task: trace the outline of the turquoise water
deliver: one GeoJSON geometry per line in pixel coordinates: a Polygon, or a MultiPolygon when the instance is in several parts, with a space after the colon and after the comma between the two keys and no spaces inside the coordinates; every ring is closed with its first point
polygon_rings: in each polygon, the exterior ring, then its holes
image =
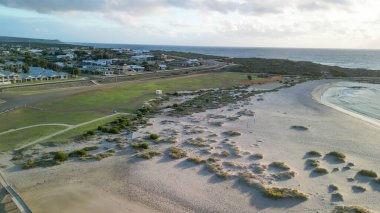
{"type": "Polygon", "coordinates": [[[322,99],[337,106],[355,113],[380,121],[380,84],[359,83],[353,82],[339,82],[334,86],[330,88],[323,94],[322,99]]]}

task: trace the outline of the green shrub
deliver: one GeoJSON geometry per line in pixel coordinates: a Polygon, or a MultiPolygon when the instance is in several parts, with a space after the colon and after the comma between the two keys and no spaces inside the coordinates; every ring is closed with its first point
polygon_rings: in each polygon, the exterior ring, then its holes
{"type": "Polygon", "coordinates": [[[83,150],[74,150],[73,152],[69,153],[69,157],[85,157],[89,155],[89,153],[87,151],[83,150]]]}
{"type": "Polygon", "coordinates": [[[273,199],[289,199],[306,200],[308,199],[306,195],[303,193],[298,191],[298,190],[287,188],[282,188],[275,187],[271,188],[264,188],[263,194],[267,197],[273,199]]]}
{"type": "Polygon", "coordinates": [[[139,143],[131,144],[131,147],[137,149],[149,149],[149,144],[146,142],[141,142],[143,143],[139,143]]]}
{"type": "Polygon", "coordinates": [[[249,157],[252,159],[256,159],[254,160],[258,159],[256,160],[260,159],[263,159],[263,154],[257,153],[258,154],[254,154],[249,157]]]}
{"type": "Polygon", "coordinates": [[[306,153],[307,156],[316,157],[321,157],[322,156],[321,153],[320,153],[316,151],[310,151],[306,153]]]}
{"type": "Polygon", "coordinates": [[[114,134],[120,134],[120,129],[115,127],[114,127],[110,129],[109,132],[109,133],[114,134]]]}
{"type": "Polygon", "coordinates": [[[339,189],[336,185],[332,184],[328,186],[329,191],[334,192],[332,191],[337,191],[339,189]]]}
{"type": "Polygon", "coordinates": [[[334,151],[332,152],[331,152],[325,155],[328,156],[335,158],[337,161],[344,162],[345,162],[345,160],[346,156],[342,153],[334,151]]]}
{"type": "Polygon", "coordinates": [[[157,134],[150,134],[149,137],[151,140],[157,140],[160,136],[157,134]]]}
{"type": "Polygon", "coordinates": [[[364,176],[372,178],[376,178],[377,177],[377,173],[373,171],[369,170],[361,170],[356,174],[359,175],[364,176]]]}
{"type": "Polygon", "coordinates": [[[367,189],[361,186],[354,185],[353,187],[352,185],[352,190],[355,192],[365,192],[366,190],[367,189]]]}
{"type": "Polygon", "coordinates": [[[98,149],[100,147],[96,146],[91,146],[83,148],[84,151],[93,151],[98,149]]]}
{"type": "Polygon", "coordinates": [[[343,201],[344,199],[343,200],[343,195],[340,193],[335,193],[331,195],[332,200],[335,201],[343,201]]]}
{"type": "Polygon", "coordinates": [[[314,168],[319,166],[319,161],[314,159],[307,159],[305,162],[306,165],[314,168]]]}
{"type": "Polygon", "coordinates": [[[323,168],[318,168],[320,167],[316,168],[313,170],[312,171],[313,173],[322,174],[328,174],[328,173],[327,169],[323,168]]]}
{"type": "Polygon", "coordinates": [[[169,150],[169,155],[171,158],[178,159],[186,157],[187,155],[186,151],[183,150],[183,149],[176,147],[170,147],[169,150]]]}
{"type": "Polygon", "coordinates": [[[273,163],[269,164],[269,167],[271,167],[282,170],[290,170],[290,167],[283,162],[271,162],[273,163]]]}
{"type": "Polygon", "coordinates": [[[56,160],[60,162],[63,162],[67,160],[68,158],[68,157],[67,153],[66,153],[62,151],[58,151],[60,152],[56,152],[54,158],[56,160]]]}
{"type": "Polygon", "coordinates": [[[230,153],[226,151],[222,151],[221,154],[222,155],[225,157],[231,156],[230,155],[230,153]]]}
{"type": "Polygon", "coordinates": [[[24,162],[23,169],[28,169],[35,168],[37,166],[37,162],[36,159],[32,158],[28,159],[25,163],[24,162]]]}
{"type": "Polygon", "coordinates": [[[156,156],[162,156],[163,154],[162,152],[158,151],[148,151],[150,152],[140,153],[136,156],[138,157],[148,159],[150,159],[156,156]]]}

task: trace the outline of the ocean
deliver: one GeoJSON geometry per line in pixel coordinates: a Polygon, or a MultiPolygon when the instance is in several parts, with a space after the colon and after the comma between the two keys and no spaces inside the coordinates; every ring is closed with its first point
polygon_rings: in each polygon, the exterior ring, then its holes
{"type": "Polygon", "coordinates": [[[297,48],[252,48],[230,47],[208,47],[186,46],[156,45],[117,44],[111,44],[92,43],[84,45],[89,45],[100,48],[130,48],[136,50],[156,50],[173,51],[190,52],[210,55],[230,57],[248,58],[252,57],[276,59],[287,59],[295,61],[309,61],[326,65],[333,65],[348,68],[361,68],[373,70],[380,70],[380,50],[364,50],[342,49],[319,49],[297,48]]]}
{"type": "Polygon", "coordinates": [[[372,119],[375,119],[376,123],[380,124],[380,84],[359,83],[355,82],[339,82],[330,88],[326,90],[322,96],[322,100],[349,111],[372,119]]]}

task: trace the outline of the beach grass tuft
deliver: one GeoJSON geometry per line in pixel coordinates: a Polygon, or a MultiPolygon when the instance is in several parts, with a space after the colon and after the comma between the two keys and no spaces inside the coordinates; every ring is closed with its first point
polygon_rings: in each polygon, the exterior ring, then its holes
{"type": "Polygon", "coordinates": [[[331,152],[325,155],[331,157],[332,157],[337,161],[341,162],[345,162],[345,160],[346,156],[342,153],[340,152],[335,151],[331,152]]]}
{"type": "Polygon", "coordinates": [[[302,200],[306,200],[308,199],[307,195],[295,189],[285,188],[274,187],[270,188],[264,188],[263,194],[267,197],[273,199],[291,199],[302,200]]]}
{"type": "Polygon", "coordinates": [[[162,152],[158,151],[148,151],[150,152],[146,152],[137,154],[137,158],[138,157],[140,158],[151,159],[156,156],[162,156],[163,154],[162,152]]]}
{"type": "Polygon", "coordinates": [[[377,176],[377,173],[371,170],[361,170],[356,174],[359,175],[372,178],[377,178],[378,174],[377,176]]]}
{"type": "Polygon", "coordinates": [[[149,149],[149,144],[146,142],[140,142],[142,143],[137,143],[131,144],[131,147],[135,149],[149,149]]]}
{"type": "Polygon", "coordinates": [[[271,162],[273,163],[269,164],[269,168],[270,167],[282,170],[290,170],[290,167],[283,162],[271,162]]]}
{"type": "Polygon", "coordinates": [[[188,157],[187,160],[188,161],[192,162],[197,164],[206,163],[206,160],[201,158],[200,156],[191,156],[193,157],[188,157]]]}
{"type": "Polygon", "coordinates": [[[358,206],[336,206],[332,212],[333,213],[370,213],[372,212],[368,210],[358,206]]]}
{"type": "Polygon", "coordinates": [[[315,173],[323,175],[330,173],[326,170],[328,169],[318,167],[318,168],[313,169],[312,172],[315,173]]]}
{"type": "Polygon", "coordinates": [[[184,150],[180,148],[176,147],[170,147],[169,150],[169,155],[170,157],[175,159],[179,159],[183,158],[187,156],[187,152],[184,150]]]}
{"type": "Polygon", "coordinates": [[[312,151],[307,152],[306,155],[306,156],[313,157],[321,157],[322,155],[320,152],[312,150],[312,151]]]}

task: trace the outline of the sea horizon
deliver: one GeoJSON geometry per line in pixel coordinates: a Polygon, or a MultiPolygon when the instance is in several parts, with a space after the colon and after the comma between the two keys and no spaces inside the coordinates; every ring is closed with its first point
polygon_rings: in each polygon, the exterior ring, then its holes
{"type": "Polygon", "coordinates": [[[380,70],[380,49],[350,49],[328,48],[303,48],[271,47],[241,47],[195,46],[173,45],[135,44],[124,44],[102,43],[93,43],[71,42],[71,44],[78,44],[92,46],[99,48],[128,48],[136,50],[146,50],[150,51],[155,50],[170,51],[189,52],[217,56],[236,58],[251,58],[255,57],[259,58],[276,59],[286,59],[296,61],[308,61],[325,65],[338,66],[346,68],[359,68],[371,70],[380,70]]]}

